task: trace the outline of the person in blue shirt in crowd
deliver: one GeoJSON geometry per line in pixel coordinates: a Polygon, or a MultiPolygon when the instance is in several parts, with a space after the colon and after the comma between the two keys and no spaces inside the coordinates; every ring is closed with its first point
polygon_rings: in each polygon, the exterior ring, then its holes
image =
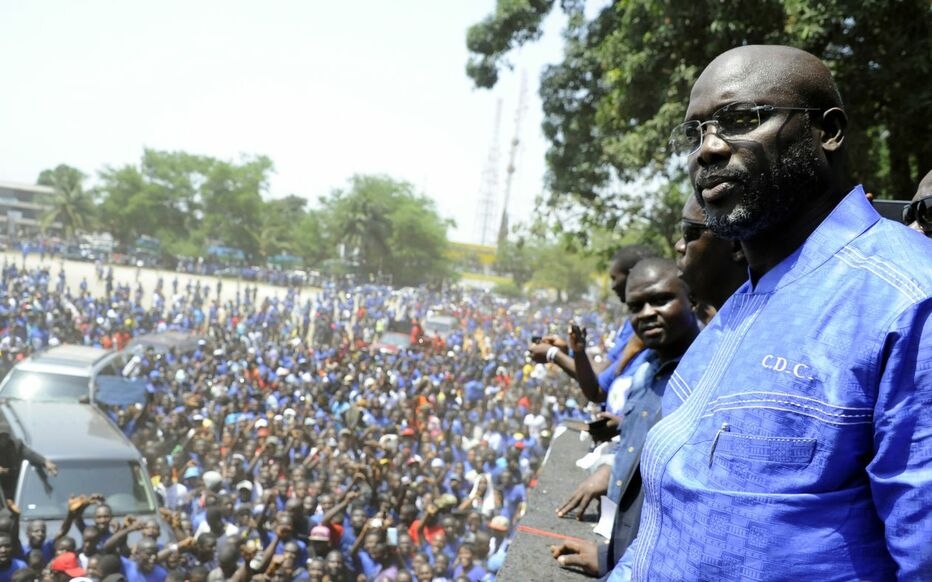
{"type": "MultiPolygon", "coordinates": [[[[641,481],[637,473],[640,454],[648,431],[660,417],[661,402],[674,369],[699,332],[699,323],[690,301],[688,288],[680,278],[676,264],[669,259],[654,258],[641,260],[631,271],[628,279],[626,297],[632,324],[639,338],[650,351],[648,358],[635,370],[618,426],[619,438],[604,450],[595,470],[557,511],[562,518],[575,510],[580,519],[590,503],[604,494],[618,504],[610,544],[597,546],[594,542],[584,544],[571,541],[550,548],[561,566],[581,568],[591,574],[606,574],[618,560],[636,533],[642,499],[641,481]]],[[[574,349],[585,346],[585,332],[575,330],[570,333],[574,349]]],[[[577,360],[577,372],[587,373],[587,359],[581,355],[577,360]]]]}
{"type": "Polygon", "coordinates": [[[12,536],[8,532],[0,531],[0,582],[9,582],[12,578],[14,572],[27,567],[26,562],[14,557],[13,542],[12,536]]]}
{"type": "Polygon", "coordinates": [[[932,241],[900,224],[882,219],[848,175],[845,137],[848,122],[842,100],[828,68],[815,56],[795,48],[779,46],[741,46],[716,57],[693,86],[685,122],[672,131],[672,153],[688,156],[690,179],[709,226],[719,237],[740,240],[751,277],[725,304],[682,359],[664,396],[663,419],[649,434],[640,464],[646,495],[638,537],[612,573],[611,580],[747,580],[923,580],[932,577],[932,515],[927,504],[932,495],[932,410],[932,267],[917,258],[932,255],[932,241]]]}
{"type": "MultiPolygon", "coordinates": [[[[598,363],[590,361],[590,365],[597,373],[596,377],[585,376],[580,380],[576,364],[565,339],[553,334],[542,337],[541,341],[531,344],[529,348],[530,355],[535,362],[555,364],[570,376],[578,381],[584,396],[591,401],[606,404],[607,411],[617,414],[623,404],[625,388],[620,386],[612,387],[615,380],[620,377],[627,378],[635,367],[642,362],[646,355],[627,317],[619,328],[604,360],[598,363]]],[[[640,260],[657,255],[654,250],[641,245],[629,245],[619,249],[612,258],[608,274],[612,290],[623,305],[625,302],[625,290],[629,272],[640,260]]]]}

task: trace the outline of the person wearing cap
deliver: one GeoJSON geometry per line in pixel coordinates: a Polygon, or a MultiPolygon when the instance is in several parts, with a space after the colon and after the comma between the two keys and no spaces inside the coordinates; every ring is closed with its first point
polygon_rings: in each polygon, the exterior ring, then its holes
{"type": "Polygon", "coordinates": [[[81,565],[76,554],[72,552],[66,552],[58,554],[49,564],[47,568],[52,572],[55,582],[65,582],[73,578],[85,576],[87,571],[81,565]]]}
{"type": "Polygon", "coordinates": [[[496,573],[500,570],[504,562],[511,539],[507,536],[510,532],[511,523],[509,519],[502,515],[497,515],[490,520],[488,527],[491,537],[489,544],[489,555],[486,561],[486,566],[489,572],[496,573]]]}
{"type": "Polygon", "coordinates": [[[236,490],[235,507],[238,507],[243,504],[251,504],[255,498],[254,495],[254,486],[253,482],[247,479],[245,479],[238,482],[235,486],[236,490]]]}
{"type": "Polygon", "coordinates": [[[309,554],[313,557],[325,557],[331,550],[331,529],[325,525],[319,525],[312,527],[308,537],[309,541],[309,554]]]}

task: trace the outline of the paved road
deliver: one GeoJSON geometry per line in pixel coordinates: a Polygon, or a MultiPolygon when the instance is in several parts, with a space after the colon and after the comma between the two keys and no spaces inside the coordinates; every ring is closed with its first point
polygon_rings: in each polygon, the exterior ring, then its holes
{"type": "Polygon", "coordinates": [[[570,518],[557,518],[556,509],[567,500],[580,482],[586,477],[586,473],[575,465],[576,460],[586,454],[588,447],[587,441],[580,440],[579,431],[568,429],[552,441],[547,460],[539,472],[537,487],[529,491],[527,502],[528,509],[518,524],[517,532],[509,548],[504,565],[497,578],[498,582],[561,581],[590,580],[594,579],[580,573],[560,568],[551,556],[549,548],[567,538],[605,543],[603,539],[597,537],[592,531],[595,524],[594,505],[583,521],[570,518]]]}
{"type": "MultiPolygon", "coordinates": [[[[170,294],[173,278],[178,277],[179,289],[183,289],[190,280],[193,284],[200,280],[202,286],[206,284],[210,285],[212,298],[215,296],[218,281],[222,281],[221,298],[223,302],[234,299],[237,290],[257,285],[259,301],[268,296],[283,298],[288,290],[284,287],[211,276],[194,275],[167,270],[145,268],[139,269],[131,266],[113,265],[114,273],[114,284],[128,283],[135,289],[137,282],[141,282],[144,290],[143,305],[149,308],[159,276],[163,278],[165,291],[170,294]]],[[[25,260],[25,265],[29,270],[43,266],[49,268],[53,280],[52,287],[63,265],[68,288],[75,290],[79,287],[82,279],[87,281],[89,289],[94,296],[102,296],[105,291],[105,281],[97,278],[94,263],[80,261],[64,260],[47,256],[43,261],[38,253],[30,253],[25,260]]],[[[21,252],[6,251],[0,254],[7,263],[14,263],[20,268],[23,264],[23,257],[21,252]]],[[[308,287],[301,293],[315,293],[317,289],[308,287]]]]}

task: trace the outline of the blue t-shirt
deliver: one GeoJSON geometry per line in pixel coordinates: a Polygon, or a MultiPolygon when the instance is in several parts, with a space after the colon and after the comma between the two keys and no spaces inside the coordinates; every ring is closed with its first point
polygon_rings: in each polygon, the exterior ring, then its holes
{"type": "Polygon", "coordinates": [[[147,573],[143,572],[139,569],[138,564],[134,561],[121,557],[121,561],[123,568],[124,574],[127,578],[127,582],[164,582],[167,576],[166,570],[157,564],[154,566],[153,570],[147,573]]]}
{"type": "Polygon", "coordinates": [[[11,582],[13,573],[20,569],[24,568],[28,565],[24,561],[13,558],[10,564],[5,568],[0,568],[0,582],[11,582]]]}

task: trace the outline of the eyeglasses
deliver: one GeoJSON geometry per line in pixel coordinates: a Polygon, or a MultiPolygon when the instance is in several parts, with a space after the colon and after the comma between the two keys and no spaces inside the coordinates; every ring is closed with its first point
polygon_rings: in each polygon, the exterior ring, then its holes
{"type": "Polygon", "coordinates": [[[683,219],[681,222],[682,237],[685,243],[689,243],[698,239],[702,236],[703,232],[709,228],[705,223],[683,219]]]}
{"type": "Polygon", "coordinates": [[[669,141],[669,147],[673,155],[690,155],[699,149],[703,141],[705,133],[703,126],[714,125],[717,129],[716,135],[723,140],[748,133],[757,128],[775,112],[781,111],[817,112],[821,109],[794,107],[781,107],[769,105],[760,105],[750,102],[742,102],[729,104],[715,112],[710,120],[702,122],[695,120],[688,121],[675,127],[671,133],[669,141]]]}
{"type": "Polygon", "coordinates": [[[921,227],[924,232],[928,232],[932,231],[932,196],[916,200],[903,208],[902,220],[904,224],[909,225],[915,222],[921,227]]]}

